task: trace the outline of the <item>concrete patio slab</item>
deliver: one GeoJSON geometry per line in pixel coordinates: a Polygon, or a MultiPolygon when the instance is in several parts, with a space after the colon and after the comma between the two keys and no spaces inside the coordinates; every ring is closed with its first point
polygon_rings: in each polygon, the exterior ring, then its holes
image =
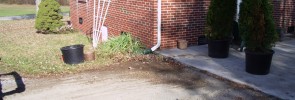
{"type": "Polygon", "coordinates": [[[263,92],[283,99],[295,100],[295,40],[289,40],[287,41],[277,43],[276,47],[274,47],[275,53],[273,57],[270,74],[266,75],[253,75],[245,72],[245,53],[232,49],[230,49],[230,54],[228,58],[223,59],[211,58],[207,56],[208,52],[207,49],[207,45],[198,46],[194,46],[190,47],[185,50],[175,49],[171,49],[158,51],[156,52],[167,57],[170,57],[178,61],[183,64],[187,65],[192,66],[201,70],[204,70],[237,83],[246,85],[263,92]]]}

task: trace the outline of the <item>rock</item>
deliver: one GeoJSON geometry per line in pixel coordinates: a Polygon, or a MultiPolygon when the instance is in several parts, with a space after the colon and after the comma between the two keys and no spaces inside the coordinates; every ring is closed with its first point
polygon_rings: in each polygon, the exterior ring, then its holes
{"type": "Polygon", "coordinates": [[[135,68],[131,67],[128,67],[128,69],[133,70],[135,68]]]}

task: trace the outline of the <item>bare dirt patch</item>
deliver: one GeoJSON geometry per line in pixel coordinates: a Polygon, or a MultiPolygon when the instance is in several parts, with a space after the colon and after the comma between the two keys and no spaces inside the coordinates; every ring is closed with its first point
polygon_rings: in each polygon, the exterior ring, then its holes
{"type": "MultiPolygon", "coordinates": [[[[184,100],[207,99],[219,100],[222,99],[246,100],[257,99],[278,99],[273,97],[238,84],[232,83],[228,81],[217,78],[213,78],[212,75],[204,74],[204,72],[185,66],[179,64],[167,59],[162,60],[144,59],[139,58],[139,59],[123,63],[119,63],[98,68],[98,69],[86,71],[80,73],[65,75],[61,77],[26,78],[24,78],[26,86],[26,91],[18,94],[15,94],[3,97],[8,100],[13,99],[31,100],[44,99],[54,100],[59,99],[72,99],[76,100],[95,99],[114,100],[112,99],[131,100],[184,100]]],[[[153,55],[148,55],[153,58],[153,55]]]]}

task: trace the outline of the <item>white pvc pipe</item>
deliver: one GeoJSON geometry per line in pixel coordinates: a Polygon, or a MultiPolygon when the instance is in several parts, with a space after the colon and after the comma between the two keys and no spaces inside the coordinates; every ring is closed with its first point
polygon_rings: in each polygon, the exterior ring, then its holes
{"type": "Polygon", "coordinates": [[[101,8],[101,2],[104,2],[104,0],[103,1],[99,0],[98,6],[99,5],[97,9],[97,17],[96,15],[97,19],[96,26],[97,24],[96,29],[96,38],[95,36],[96,40],[96,47],[97,47],[99,39],[100,29],[99,27],[100,23],[99,19],[100,17],[100,13],[104,13],[103,12],[99,10],[104,8],[101,8]]]}
{"type": "Polygon", "coordinates": [[[95,47],[95,39],[94,41],[95,31],[96,31],[95,28],[96,27],[95,22],[96,22],[95,19],[96,5],[96,0],[93,0],[94,7],[93,10],[93,31],[92,38],[93,36],[92,43],[93,47],[95,47]]]}
{"type": "Polygon", "coordinates": [[[101,8],[99,20],[98,26],[97,30],[98,28],[98,40],[97,43],[99,41],[101,33],[102,21],[103,19],[102,18],[105,6],[105,4],[106,0],[103,0],[102,8],[101,8]]]}
{"type": "Polygon", "coordinates": [[[242,0],[237,0],[237,8],[236,17],[236,21],[237,23],[239,19],[240,7],[240,2],[241,4],[242,0]]]}
{"type": "MultiPolygon", "coordinates": [[[[93,21],[94,19],[93,28],[93,47],[96,48],[100,39],[102,28],[104,24],[107,14],[109,6],[110,6],[111,0],[99,0],[98,2],[98,6],[96,9],[94,5],[94,7],[95,11],[94,9],[94,15],[93,18],[94,16],[93,21]],[[100,3],[103,2],[102,7],[100,7],[100,3]],[[106,2],[108,2],[107,6],[106,3],[106,2]],[[97,13],[95,13],[96,10],[97,13]],[[106,5],[106,10],[105,8],[106,5]]],[[[96,5],[95,3],[97,2],[93,3],[96,5]]]]}
{"type": "MultiPolygon", "coordinates": [[[[107,9],[106,7],[105,15],[104,16],[101,24],[101,28],[102,28],[106,19],[107,13],[108,13],[108,9],[110,5],[111,0],[108,0],[107,9]]],[[[100,30],[101,30],[101,29],[100,28],[100,30]]]]}
{"type": "Polygon", "coordinates": [[[103,18],[102,25],[103,26],[107,15],[110,4],[111,0],[108,0],[107,8],[106,9],[105,14],[103,18]]]}
{"type": "Polygon", "coordinates": [[[101,30],[102,36],[101,40],[103,41],[101,42],[106,42],[108,39],[108,33],[107,29],[108,31],[107,27],[103,26],[102,26],[101,30]]]}
{"type": "Polygon", "coordinates": [[[158,48],[160,47],[161,43],[161,0],[158,0],[158,6],[157,13],[158,11],[157,16],[157,43],[153,48],[152,46],[151,50],[154,51],[158,48]]]}
{"type": "MultiPolygon", "coordinates": [[[[97,39],[98,35],[99,29],[98,26],[98,22],[99,24],[98,20],[99,22],[98,18],[100,11],[100,6],[101,0],[98,1],[97,12],[95,16],[94,15],[95,20],[95,24],[93,36],[93,47],[96,48],[98,44],[98,37],[97,39]]],[[[94,9],[96,9],[95,7],[94,9]]]]}

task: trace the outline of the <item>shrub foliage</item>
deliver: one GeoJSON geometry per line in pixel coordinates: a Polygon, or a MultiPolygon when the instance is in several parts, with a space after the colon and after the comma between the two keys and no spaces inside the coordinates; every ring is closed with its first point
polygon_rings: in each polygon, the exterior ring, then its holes
{"type": "Polygon", "coordinates": [[[206,20],[207,21],[206,32],[205,31],[207,38],[215,40],[228,39],[230,36],[232,32],[233,27],[233,22],[235,18],[236,13],[237,1],[235,0],[226,0],[228,1],[220,0],[211,0],[206,20]]]}
{"type": "Polygon", "coordinates": [[[42,0],[42,1],[39,6],[39,10],[37,16],[35,24],[35,28],[39,31],[43,32],[44,33],[54,33],[58,32],[60,27],[64,25],[64,23],[60,20],[64,17],[58,13],[62,12],[61,11],[60,6],[60,4],[54,0],[42,0]]]}
{"type": "Polygon", "coordinates": [[[137,54],[142,52],[143,45],[137,40],[136,40],[132,37],[130,33],[128,33],[120,36],[109,38],[110,39],[106,42],[99,45],[98,50],[98,56],[105,57],[113,57],[113,56],[122,54],[123,55],[133,54],[137,54]]]}
{"type": "Polygon", "coordinates": [[[278,38],[278,34],[277,34],[275,29],[275,25],[272,14],[272,5],[271,5],[269,0],[243,0],[243,2],[241,3],[239,23],[240,29],[240,33],[247,49],[248,50],[252,51],[265,52],[270,50],[274,45],[278,38]]]}

